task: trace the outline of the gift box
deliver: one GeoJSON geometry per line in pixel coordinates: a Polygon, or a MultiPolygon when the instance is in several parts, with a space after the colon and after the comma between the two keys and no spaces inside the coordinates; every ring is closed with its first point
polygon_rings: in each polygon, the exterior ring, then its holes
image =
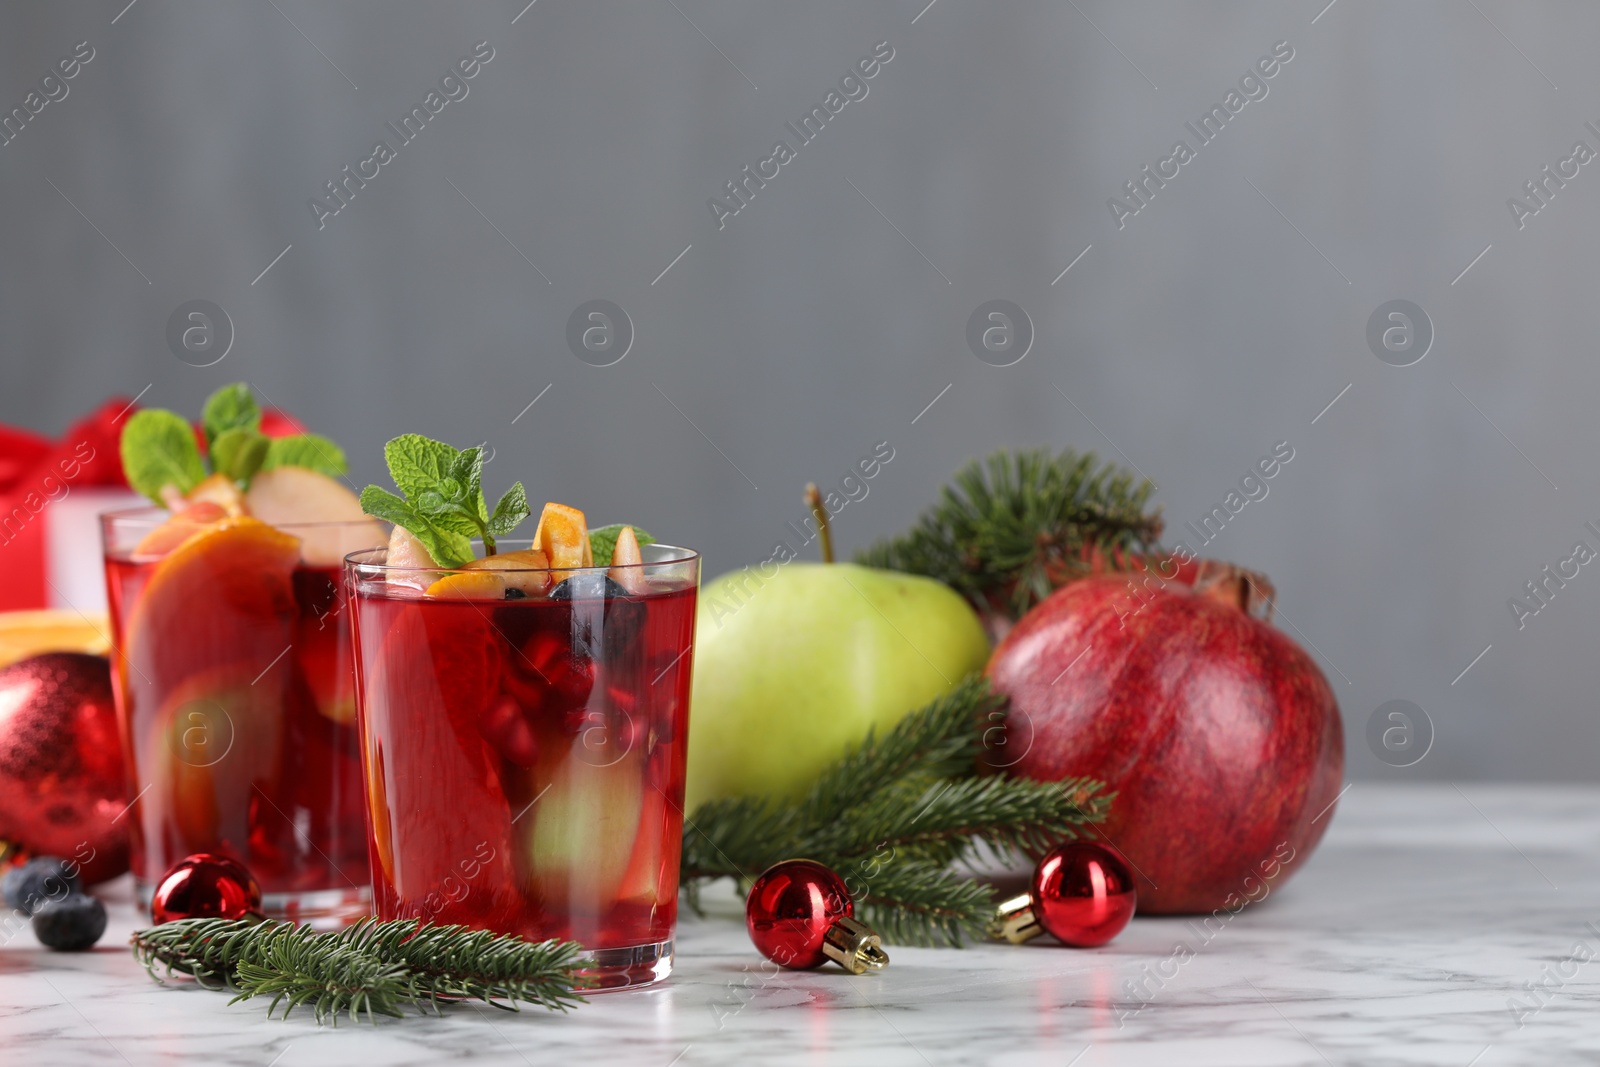
{"type": "Polygon", "coordinates": [[[26,430],[0,425],[0,562],[0,610],[68,608],[90,615],[105,612],[106,598],[98,522],[100,512],[144,503],[144,498],[128,490],[119,455],[120,426],[133,409],[127,397],[113,397],[54,441],[26,430]]]}

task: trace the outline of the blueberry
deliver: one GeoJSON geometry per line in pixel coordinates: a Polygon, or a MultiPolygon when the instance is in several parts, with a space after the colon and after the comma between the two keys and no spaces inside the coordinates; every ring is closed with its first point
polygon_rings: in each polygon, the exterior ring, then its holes
{"type": "Polygon", "coordinates": [[[38,940],[48,948],[59,951],[81,951],[92,947],[104,933],[107,923],[107,915],[104,906],[96,897],[80,894],[73,894],[63,899],[46,901],[34,911],[32,919],[33,930],[38,940]]]}
{"type": "Polygon", "coordinates": [[[45,902],[60,900],[78,892],[80,887],[76,864],[71,864],[57,858],[45,856],[32,859],[21,866],[9,870],[0,881],[0,892],[9,906],[30,914],[45,902]]]}
{"type": "Polygon", "coordinates": [[[513,587],[509,587],[504,591],[503,600],[518,600],[526,598],[526,592],[519,588],[513,587]]]}
{"type": "Polygon", "coordinates": [[[566,601],[626,597],[628,592],[617,582],[599,571],[586,571],[575,574],[556,585],[549,595],[549,600],[566,601]]]}
{"type": "Polygon", "coordinates": [[[596,569],[577,573],[558,584],[549,595],[550,600],[573,602],[573,648],[575,658],[603,659],[608,665],[619,666],[634,646],[643,618],[643,606],[631,599],[624,586],[596,569]],[[602,606],[597,616],[592,609],[602,606]],[[598,627],[601,640],[595,640],[598,627]]]}

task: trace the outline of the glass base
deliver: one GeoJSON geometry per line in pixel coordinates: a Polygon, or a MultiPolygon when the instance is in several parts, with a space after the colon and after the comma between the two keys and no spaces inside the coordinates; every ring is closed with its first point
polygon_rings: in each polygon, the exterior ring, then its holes
{"type": "Polygon", "coordinates": [[[661,942],[625,948],[594,950],[583,954],[585,964],[578,973],[589,984],[578,992],[589,994],[654,984],[668,977],[672,971],[674,959],[674,942],[670,939],[661,942]]]}
{"type": "MultiPolygon", "coordinates": [[[[340,930],[373,913],[370,887],[347,887],[334,889],[283,893],[264,893],[262,911],[268,919],[293,921],[298,924],[308,924],[317,932],[340,930]]],[[[136,899],[142,911],[148,915],[153,897],[153,885],[135,880],[136,899]]]]}

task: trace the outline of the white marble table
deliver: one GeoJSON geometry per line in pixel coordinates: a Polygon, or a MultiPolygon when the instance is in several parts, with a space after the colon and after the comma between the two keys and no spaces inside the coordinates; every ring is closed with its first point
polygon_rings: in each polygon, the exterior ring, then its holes
{"type": "Polygon", "coordinates": [[[260,1002],[229,1006],[224,995],[152,984],[120,944],[135,923],[126,888],[114,894],[112,926],[99,951],[77,957],[47,953],[25,931],[0,948],[0,1062],[8,1065],[190,1063],[253,1065],[495,1063],[679,1064],[1069,1065],[1438,1064],[1454,1067],[1590,1062],[1600,1059],[1600,963],[1572,960],[1600,949],[1600,789],[1484,786],[1399,787],[1357,783],[1347,794],[1325,844],[1295,880],[1234,920],[1179,967],[1166,963],[1177,941],[1201,942],[1183,919],[1137,919],[1111,946],[1093,952],[1041,945],[897,951],[887,972],[858,979],[836,970],[769,977],[747,941],[731,894],[710,894],[710,916],[681,923],[677,973],[659,988],[599,996],[570,1016],[455,1006],[442,1017],[318,1028],[308,1015],[269,1021],[260,1002]],[[1128,989],[1148,968],[1174,978],[1145,978],[1144,1007],[1128,989]],[[1520,1025],[1507,1004],[1515,994],[1530,1010],[1520,1025]]]}

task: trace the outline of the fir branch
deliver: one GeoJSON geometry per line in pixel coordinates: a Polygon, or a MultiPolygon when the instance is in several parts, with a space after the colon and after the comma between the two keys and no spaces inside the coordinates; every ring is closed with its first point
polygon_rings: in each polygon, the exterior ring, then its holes
{"type": "Polygon", "coordinates": [[[962,468],[911,530],[856,555],[858,563],[930,576],[958,590],[985,613],[1000,611],[1014,620],[1064,582],[1089,571],[1098,555],[1157,552],[1162,525],[1159,511],[1148,506],[1156,486],[1136,474],[1111,463],[1101,464],[1093,452],[1030,450],[997,452],[962,468]]]}
{"type": "Polygon", "coordinates": [[[1038,782],[997,775],[942,781],[922,792],[908,821],[904,807],[876,797],[822,832],[826,837],[813,846],[813,851],[848,856],[852,842],[875,841],[874,851],[887,849],[951,861],[970,858],[973,846],[982,841],[1001,853],[1039,853],[1062,841],[1076,839],[1085,825],[1105,819],[1112,796],[1094,795],[1100,784],[1079,777],[1062,782],[1038,782]]]}
{"type": "MultiPolygon", "coordinates": [[[[779,859],[815,853],[837,855],[837,843],[830,833],[842,817],[871,798],[883,803],[888,795],[906,792],[906,782],[914,779],[913,795],[899,797],[899,804],[884,805],[903,812],[932,782],[953,775],[970,774],[980,750],[982,733],[973,727],[978,722],[992,723],[1005,704],[980,677],[972,675],[923,708],[909,714],[880,739],[874,731],[830,766],[797,803],[777,804],[762,798],[728,798],[703,804],[685,826],[681,880],[730,876],[748,880],[779,859]],[[788,854],[775,857],[775,848],[789,848],[788,854]]],[[[857,833],[845,839],[860,842],[877,840],[857,833]]]]}
{"type": "Polygon", "coordinates": [[[339,932],[313,933],[309,926],[251,920],[187,919],[134,932],[133,954],[159,982],[158,965],[168,974],[185,974],[209,989],[236,988],[235,1001],[270,994],[269,1016],[283,1003],[285,1017],[297,1006],[310,1005],[319,1023],[342,1014],[375,1022],[378,1015],[399,1016],[402,1004],[437,1011],[441,1000],[475,999],[515,1011],[518,1001],[563,1011],[581,1001],[575,994],[583,949],[575,943],[553,940],[538,943],[458,926],[438,926],[414,920],[364,921],[339,932]]]}
{"type": "Polygon", "coordinates": [[[583,949],[574,942],[555,940],[532,942],[459,926],[364,920],[337,935],[350,947],[406,969],[417,993],[436,1004],[439,998],[480,1000],[495,1006],[517,1011],[516,1002],[536,1004],[562,1012],[582,1001],[571,989],[583,949]]]}
{"type": "Polygon", "coordinates": [[[979,935],[994,913],[991,890],[948,869],[952,863],[971,858],[980,841],[1001,854],[1041,851],[1057,841],[1078,837],[1083,827],[1106,817],[1111,800],[1099,782],[1080,778],[1044,784],[1000,774],[975,775],[983,737],[1005,705],[984,680],[974,675],[882,735],[871,733],[826,770],[803,798],[787,802],[760,798],[730,798],[703,804],[685,824],[681,882],[693,905],[699,881],[732,876],[743,885],[773,863],[802,856],[831,866],[868,910],[872,924],[886,940],[923,944],[959,944],[964,937],[979,935]]]}
{"type": "Polygon", "coordinates": [[[961,875],[940,863],[904,861],[885,864],[856,895],[856,915],[889,943],[925,946],[959,945],[966,939],[982,939],[997,906],[990,887],[961,875]]]}

